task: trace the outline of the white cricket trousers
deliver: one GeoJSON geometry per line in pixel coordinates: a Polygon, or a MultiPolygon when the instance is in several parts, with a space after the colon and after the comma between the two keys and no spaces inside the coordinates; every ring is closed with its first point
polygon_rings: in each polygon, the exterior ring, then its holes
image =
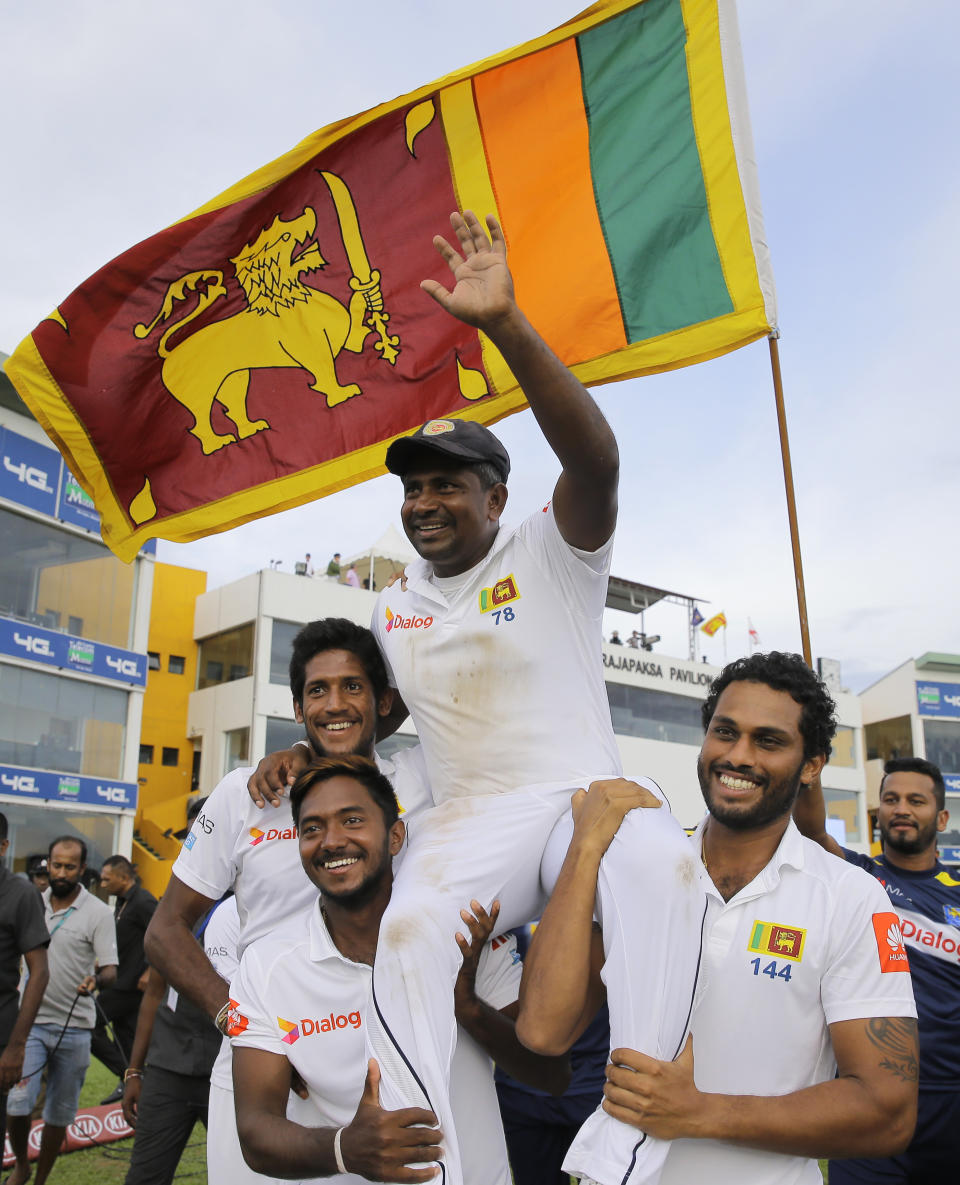
{"type": "MultiPolygon", "coordinates": [[[[558,783],[528,787],[511,794],[452,799],[411,820],[408,849],[398,871],[390,903],[382,919],[373,977],[373,1006],[367,1031],[368,1052],[381,1065],[381,1104],[388,1108],[427,1107],[436,1113],[445,1137],[442,1185],[464,1185],[449,1097],[449,1072],[455,1037],[453,986],[462,961],[454,933],[467,930],[458,912],[476,898],[487,909],[496,898],[501,905],[497,931],[512,929],[539,917],[547,897],[541,884],[541,859],[556,822],[568,810],[574,789],[614,774],[599,774],[576,784],[558,783]]],[[[704,901],[685,834],[666,806],[630,812],[605,859],[599,885],[598,915],[603,921],[611,1015],[619,1001],[636,1002],[635,1016],[617,1026],[615,1042],[660,1057],[673,1057],[684,1040],[697,973],[704,901]]],[[[630,1167],[629,1185],[655,1185],[667,1147],[624,1127],[632,1137],[624,1173],[630,1167]]],[[[563,852],[544,884],[553,888],[563,852]]],[[[647,778],[635,778],[659,796],[659,788],[647,778]]]]}

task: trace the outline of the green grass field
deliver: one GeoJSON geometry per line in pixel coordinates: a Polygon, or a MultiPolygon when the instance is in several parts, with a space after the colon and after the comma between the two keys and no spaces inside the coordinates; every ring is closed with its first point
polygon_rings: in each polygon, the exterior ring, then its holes
{"type": "MultiPolygon", "coordinates": [[[[49,1179],[51,1185],[123,1185],[128,1169],[133,1140],[129,1139],[82,1151],[65,1154],[58,1159],[49,1179]]],[[[205,1129],[197,1124],[174,1178],[175,1182],[189,1182],[193,1185],[207,1185],[205,1153],[205,1129]]],[[[92,1059],[86,1078],[80,1101],[81,1106],[95,1106],[116,1086],[116,1079],[96,1059],[92,1059]]]]}

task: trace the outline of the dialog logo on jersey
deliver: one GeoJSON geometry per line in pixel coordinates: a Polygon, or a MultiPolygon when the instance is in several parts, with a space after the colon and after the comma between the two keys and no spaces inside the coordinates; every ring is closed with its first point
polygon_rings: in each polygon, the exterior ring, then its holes
{"type": "Polygon", "coordinates": [[[433,616],[424,617],[418,616],[404,617],[399,614],[394,614],[388,606],[385,608],[386,622],[386,631],[408,629],[428,629],[433,623],[433,616]]]}
{"type": "Polygon", "coordinates": [[[251,837],[250,846],[257,846],[264,842],[269,842],[275,840],[286,840],[298,838],[298,832],[296,828],[272,828],[265,832],[253,826],[249,832],[251,837]]]}
{"type": "Polygon", "coordinates": [[[515,578],[512,574],[498,581],[492,588],[482,588],[479,593],[479,605],[481,613],[486,613],[501,607],[509,602],[520,600],[520,595],[515,578]]]}
{"type": "Polygon", "coordinates": [[[909,966],[900,919],[895,913],[884,912],[872,914],[872,923],[877,943],[881,972],[909,972],[909,966]]]}
{"type": "Polygon", "coordinates": [[[748,948],[752,952],[774,956],[796,962],[801,962],[807,930],[800,928],[755,920],[751,932],[748,948]]]}
{"type": "Polygon", "coordinates": [[[278,1016],[277,1021],[278,1025],[285,1035],[281,1038],[282,1042],[291,1045],[297,1041],[300,1035],[300,1031],[299,1026],[278,1016]]]}
{"type": "Polygon", "coordinates": [[[281,1038],[284,1043],[293,1044],[301,1037],[305,1038],[348,1028],[359,1029],[363,1023],[360,1011],[353,1011],[347,1014],[336,1014],[332,1012],[327,1016],[319,1018],[302,1018],[297,1024],[278,1016],[277,1021],[279,1027],[286,1035],[281,1038]]]}

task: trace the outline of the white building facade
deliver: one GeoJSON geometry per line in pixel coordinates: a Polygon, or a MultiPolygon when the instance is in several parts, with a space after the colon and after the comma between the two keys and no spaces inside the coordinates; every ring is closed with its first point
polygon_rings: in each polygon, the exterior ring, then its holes
{"type": "Polygon", "coordinates": [[[919,757],[930,761],[942,770],[946,787],[946,807],[951,816],[948,825],[940,840],[940,858],[947,864],[960,865],[960,655],[930,652],[905,662],[860,693],[864,727],[868,808],[876,809],[883,763],[892,757],[919,757]]]}

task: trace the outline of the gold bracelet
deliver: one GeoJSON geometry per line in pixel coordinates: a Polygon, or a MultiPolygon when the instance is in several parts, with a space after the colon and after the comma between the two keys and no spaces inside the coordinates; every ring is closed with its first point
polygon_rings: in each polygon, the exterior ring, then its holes
{"type": "Polygon", "coordinates": [[[229,999],[220,1008],[213,1022],[216,1028],[225,1036],[229,1036],[228,1025],[228,1020],[231,1004],[229,999]]]}
{"type": "Polygon", "coordinates": [[[124,1083],[133,1078],[143,1078],[143,1070],[136,1068],[128,1068],[124,1072],[123,1079],[124,1083]]]}

